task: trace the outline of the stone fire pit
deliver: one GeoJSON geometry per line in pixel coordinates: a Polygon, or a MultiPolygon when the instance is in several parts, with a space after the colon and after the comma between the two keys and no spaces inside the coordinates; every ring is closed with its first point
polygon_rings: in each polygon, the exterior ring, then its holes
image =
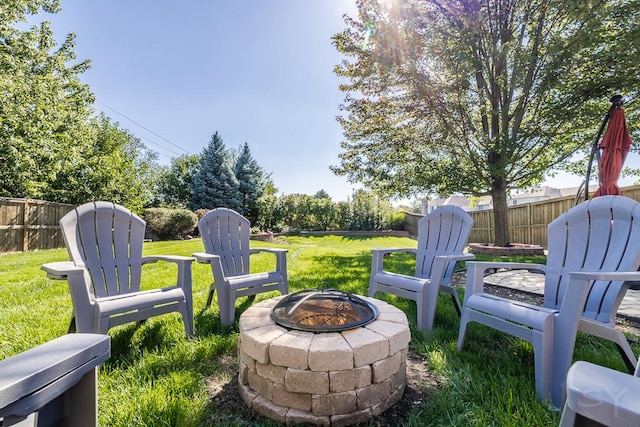
{"type": "Polygon", "coordinates": [[[377,307],[379,314],[374,321],[364,326],[339,332],[324,332],[318,333],[287,329],[276,324],[270,317],[271,309],[285,296],[279,296],[253,305],[241,315],[239,323],[240,334],[238,347],[239,359],[238,385],[240,394],[245,403],[257,413],[279,422],[290,424],[305,423],[328,426],[345,426],[365,421],[380,414],[400,399],[406,384],[406,358],[410,336],[406,314],[391,305],[377,299],[361,297],[377,307]]]}

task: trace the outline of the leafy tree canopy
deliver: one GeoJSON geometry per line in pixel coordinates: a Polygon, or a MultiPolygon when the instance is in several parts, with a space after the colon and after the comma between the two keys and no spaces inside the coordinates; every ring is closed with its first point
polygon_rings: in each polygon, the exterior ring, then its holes
{"type": "Polygon", "coordinates": [[[172,158],[170,167],[164,169],[160,172],[158,201],[162,204],[177,207],[187,207],[191,199],[191,190],[190,186],[193,178],[198,169],[200,155],[184,155],[173,159],[172,158]]]}
{"type": "Polygon", "coordinates": [[[528,188],[541,182],[549,171],[566,165],[573,154],[586,147],[608,106],[607,100],[614,92],[633,97],[640,82],[640,46],[629,42],[640,37],[640,4],[638,0],[610,2],[574,0],[499,0],[478,1],[398,0],[391,2],[358,0],[358,18],[346,18],[347,29],[332,38],[336,48],[348,58],[336,67],[336,73],[349,81],[340,87],[346,94],[342,116],[338,118],[346,137],[338,166],[333,167],[334,172],[382,193],[402,197],[431,193],[452,194],[492,195],[496,222],[496,244],[503,246],[510,244],[506,214],[506,195],[510,188],[528,188]]]}
{"type": "Polygon", "coordinates": [[[143,207],[148,206],[157,191],[156,185],[158,179],[156,174],[158,170],[156,153],[148,150],[139,139],[126,130],[120,128],[118,124],[113,122],[103,113],[89,120],[85,128],[86,143],[76,146],[74,159],[65,163],[64,167],[56,173],[54,179],[46,186],[43,196],[46,200],[76,204],[80,204],[94,200],[108,200],[123,205],[136,212],[141,212],[143,207]]]}
{"type": "Polygon", "coordinates": [[[56,173],[64,168],[68,162],[77,158],[74,146],[85,143],[84,126],[90,115],[93,97],[88,87],[80,82],[79,75],[89,67],[89,61],[68,65],[75,60],[74,37],[71,33],[62,44],[57,48],[49,23],[45,21],[26,30],[18,30],[15,26],[20,22],[26,22],[27,15],[39,12],[57,12],[58,1],[30,0],[6,0],[0,8],[0,91],[2,98],[0,105],[0,166],[4,172],[0,175],[0,196],[42,198],[48,185],[55,177],[56,173]]]}

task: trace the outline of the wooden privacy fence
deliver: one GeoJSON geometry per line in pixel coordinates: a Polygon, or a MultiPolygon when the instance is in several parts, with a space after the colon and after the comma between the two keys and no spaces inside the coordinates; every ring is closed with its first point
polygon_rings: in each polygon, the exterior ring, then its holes
{"type": "MultiPolygon", "coordinates": [[[[0,252],[16,252],[65,247],[58,223],[61,217],[73,209],[76,205],[55,203],[45,201],[29,199],[5,198],[0,197],[0,252]]],[[[512,206],[508,207],[508,216],[511,241],[515,243],[533,244],[547,247],[547,224],[574,205],[575,195],[544,201],[512,206]]],[[[469,211],[474,223],[469,242],[490,243],[494,241],[493,210],[469,211]]],[[[413,236],[417,236],[417,223],[422,215],[405,212],[405,229],[413,236]]],[[[621,188],[624,196],[640,201],[640,185],[621,188]]]]}
{"type": "Polygon", "coordinates": [[[58,222],[65,214],[75,208],[75,205],[55,203],[38,200],[9,198],[0,198],[0,252],[15,252],[64,247],[64,242],[58,222]]]}
{"type": "MultiPolygon", "coordinates": [[[[551,221],[575,205],[575,195],[562,198],[557,198],[544,201],[512,206],[508,207],[508,215],[509,229],[511,242],[536,245],[546,248],[548,243],[547,226],[551,221]]],[[[468,212],[474,222],[470,237],[468,242],[489,243],[494,242],[494,215],[492,209],[468,212]]],[[[423,215],[406,213],[405,229],[413,236],[417,235],[417,222],[423,215]]],[[[624,196],[640,201],[640,185],[621,188],[624,196]]]]}

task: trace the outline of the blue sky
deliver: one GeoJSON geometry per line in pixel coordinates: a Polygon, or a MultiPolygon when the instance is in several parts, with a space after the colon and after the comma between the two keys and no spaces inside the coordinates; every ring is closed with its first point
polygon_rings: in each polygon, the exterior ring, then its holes
{"type": "Polygon", "coordinates": [[[171,158],[185,153],[198,154],[206,146],[215,130],[220,133],[226,146],[235,149],[247,141],[255,159],[272,177],[280,193],[313,194],[322,189],[328,192],[334,201],[347,200],[355,186],[330,171],[329,166],[338,162],[342,132],[335,119],[344,96],[338,89],[340,81],[332,70],[343,58],[331,44],[330,37],[344,28],[343,13],[355,16],[355,0],[193,0],[183,1],[117,0],[107,1],[61,0],[62,12],[41,17],[52,22],[54,36],[61,41],[68,33],[75,32],[77,60],[90,59],[93,67],[80,78],[90,86],[97,99],[95,107],[141,138],[147,147],[159,153],[160,163],[169,164],[171,158]]]}
{"type": "MultiPolygon", "coordinates": [[[[334,66],[344,59],[331,44],[330,37],[345,28],[343,14],[356,16],[355,0],[188,0],[179,2],[167,0],[115,0],[107,1],[61,0],[62,12],[42,17],[51,21],[56,38],[61,41],[70,32],[76,33],[76,52],[79,60],[91,59],[93,67],[80,78],[92,88],[97,100],[96,107],[139,137],[147,147],[159,153],[159,161],[165,165],[178,155],[200,153],[216,130],[220,133],[227,147],[235,149],[247,141],[255,159],[272,177],[281,194],[303,193],[311,195],[322,189],[328,192],[334,201],[347,200],[357,186],[331,172],[328,166],[338,164],[342,132],[335,119],[344,96],[339,90],[340,79],[333,73],[334,66]]],[[[560,174],[544,184],[562,188],[579,185],[583,177],[560,174]]],[[[637,155],[630,154],[626,164],[636,167],[637,155]]],[[[620,179],[620,185],[631,185],[634,179],[620,179]]],[[[600,124],[594,122],[594,136],[600,124]]]]}

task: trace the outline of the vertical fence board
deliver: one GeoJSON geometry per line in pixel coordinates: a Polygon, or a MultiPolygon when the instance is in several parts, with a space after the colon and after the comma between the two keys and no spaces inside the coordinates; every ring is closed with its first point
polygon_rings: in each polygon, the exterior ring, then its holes
{"type": "Polygon", "coordinates": [[[20,252],[65,247],[58,223],[61,217],[74,208],[74,205],[55,203],[40,200],[8,198],[0,198],[0,252],[20,252]]]}

